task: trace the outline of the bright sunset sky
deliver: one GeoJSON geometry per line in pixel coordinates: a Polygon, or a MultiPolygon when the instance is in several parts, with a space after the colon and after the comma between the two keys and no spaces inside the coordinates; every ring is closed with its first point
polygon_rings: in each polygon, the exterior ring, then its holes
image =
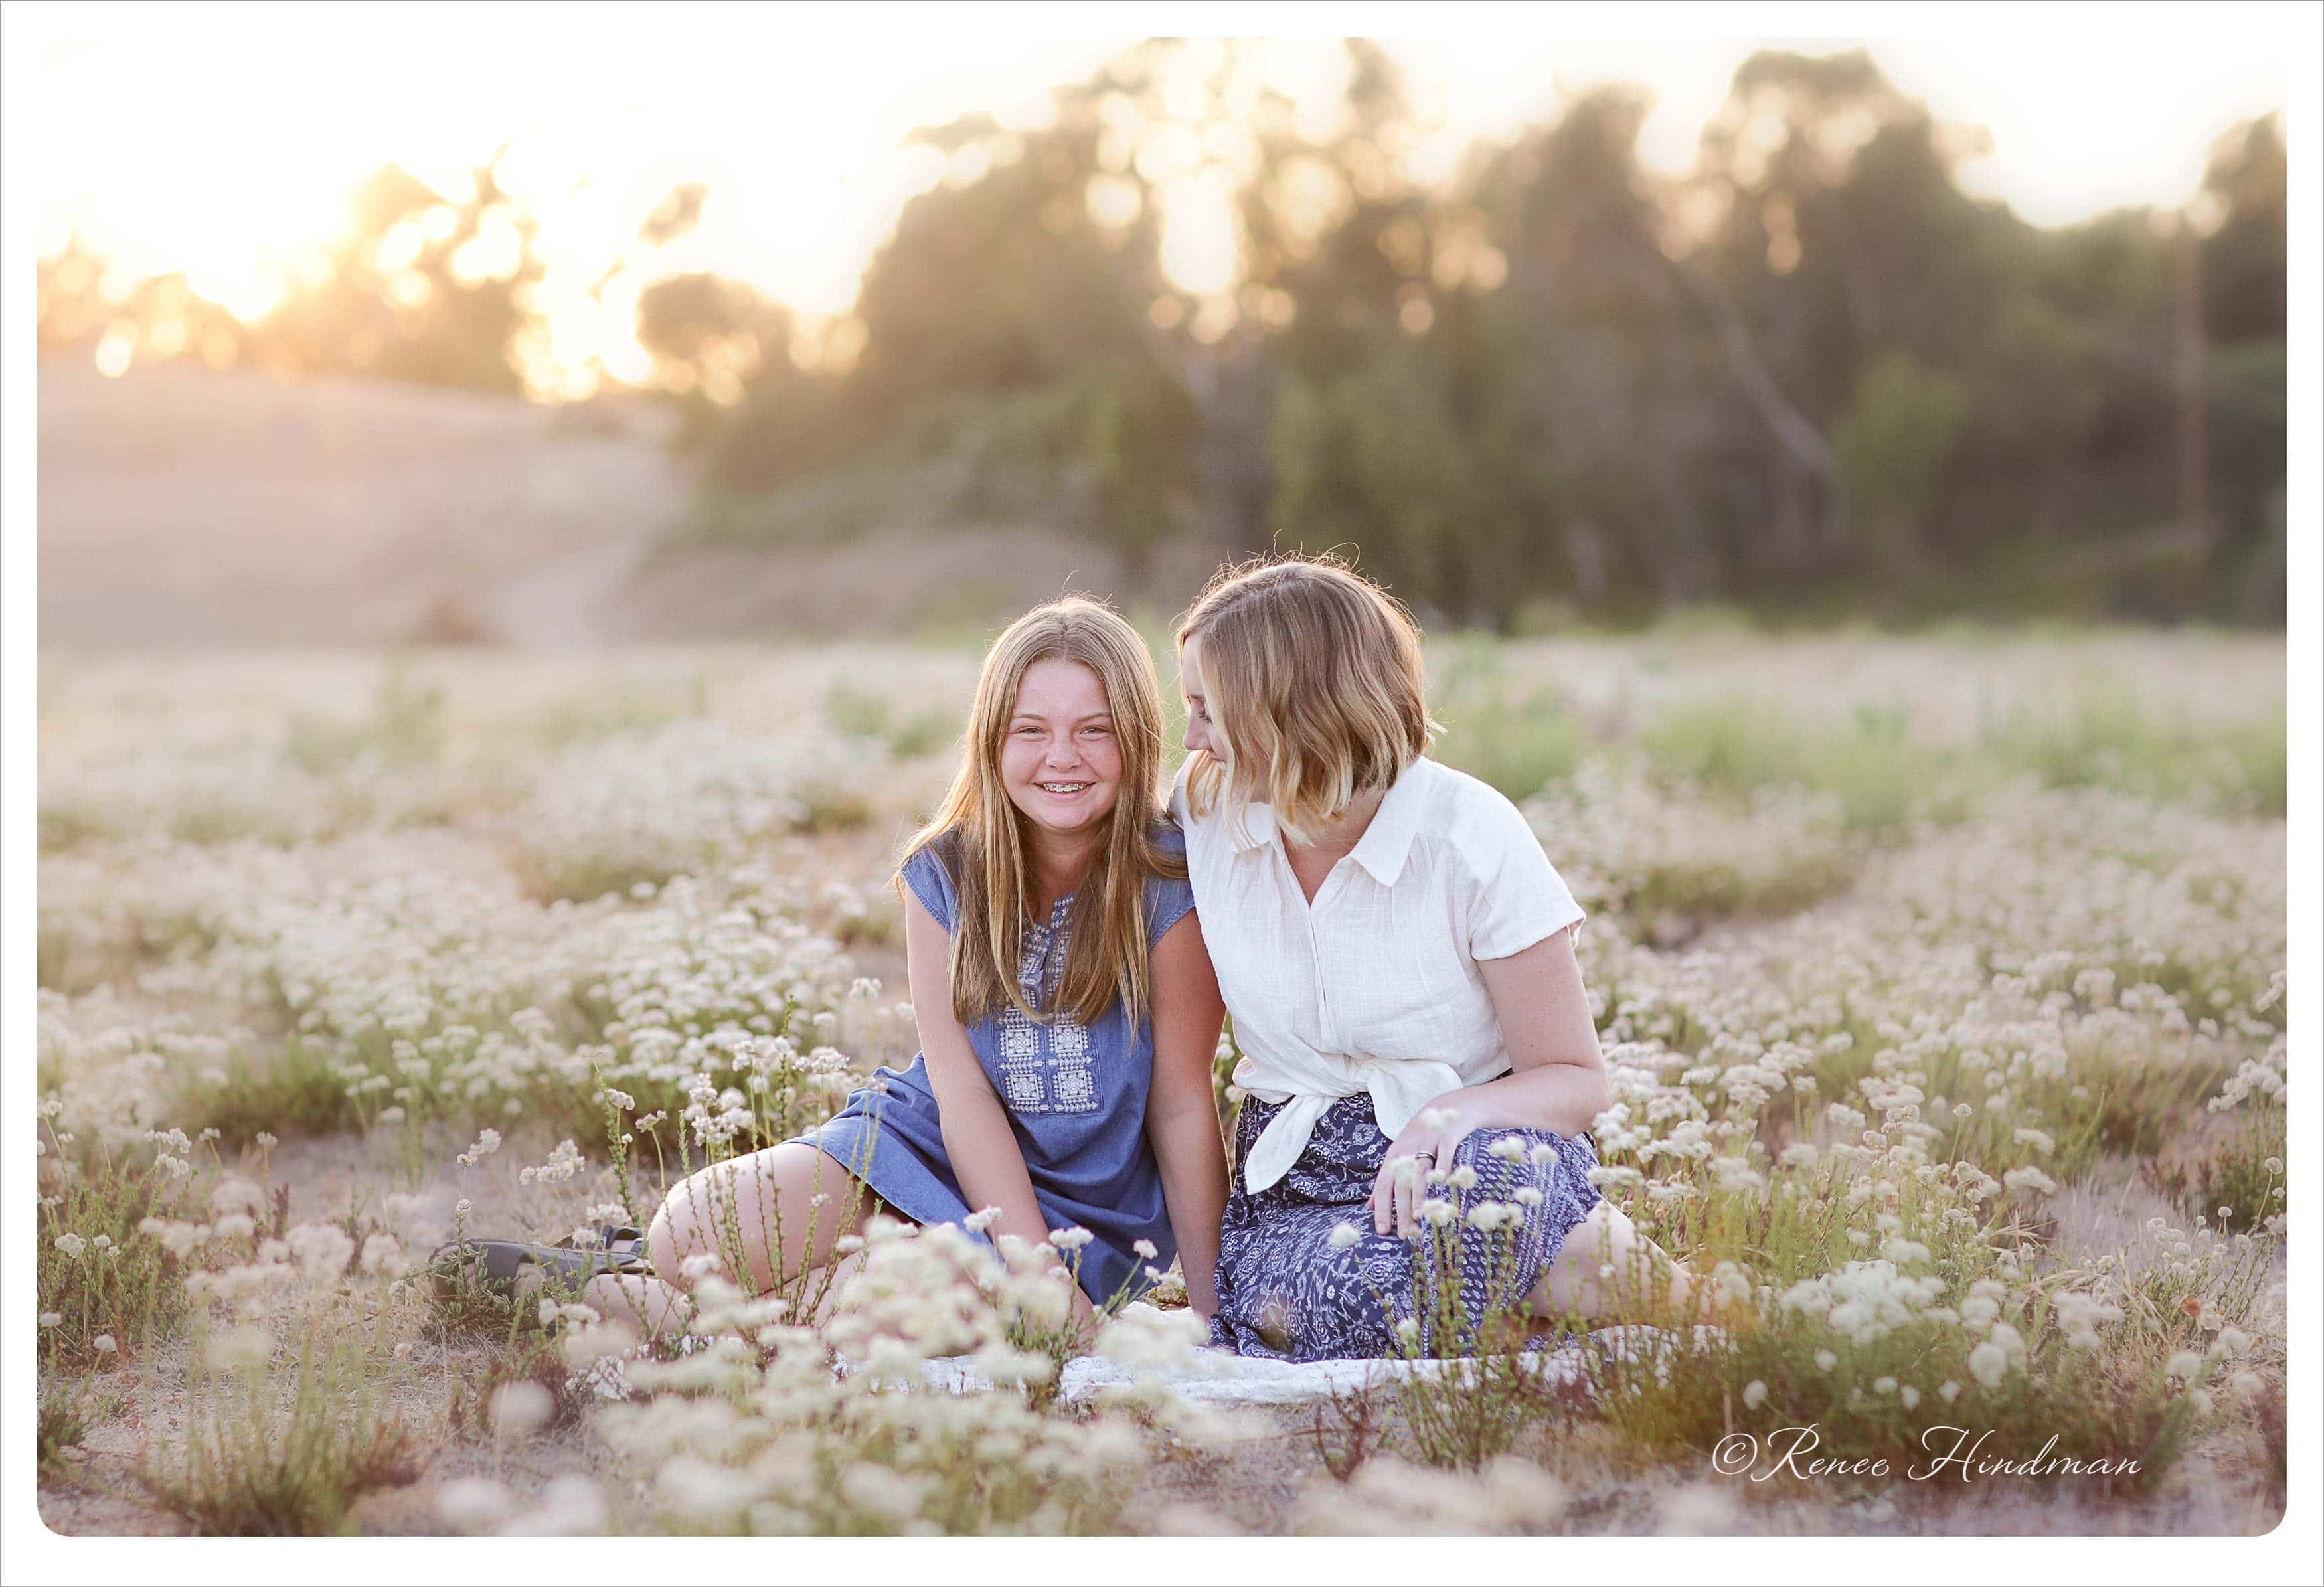
{"type": "MultiPolygon", "coordinates": [[[[935,161],[895,151],[910,128],[982,108],[1019,125],[1042,117],[1050,84],[1080,78],[1142,32],[1193,32],[1204,18],[1250,35],[1316,25],[1397,36],[1423,106],[1444,117],[1425,163],[1442,172],[1464,145],[1553,115],[1564,90],[1609,79],[1639,83],[1656,97],[1643,153],[1659,170],[1683,171],[1736,65],[1761,42],[1815,51],[1868,42],[1885,70],[1944,119],[1987,128],[1993,152],[1963,166],[1963,182],[2042,225],[2071,221],[2119,204],[2180,204],[2198,186],[2209,143],[2232,123],[2284,104],[2283,52],[2265,13],[2082,8],[2034,26],[2025,5],[1878,12],[1333,8],[1297,11],[694,6],[120,5],[39,10],[18,38],[40,52],[41,249],[52,252],[76,229],[134,272],[186,269],[196,290],[246,315],[263,311],[283,268],[339,225],[346,184],[390,159],[443,186],[507,142],[503,183],[540,215],[552,275],[543,289],[560,361],[598,359],[625,379],[643,372],[631,330],[636,289],[654,274],[713,268],[811,313],[839,312],[906,198],[936,180],[935,161]],[[684,245],[650,255],[633,241],[639,222],[676,182],[710,184],[703,227],[684,245]],[[1794,18],[1862,20],[1904,38],[1800,37],[1794,18]],[[637,267],[598,303],[584,289],[625,256],[637,267]],[[1721,37],[1721,16],[1767,25],[1757,37],[1721,37]]],[[[1189,288],[1212,286],[1232,265],[1198,188],[1187,188],[1165,260],[1189,288]]],[[[1279,40],[1280,75],[1328,104],[1338,60],[1332,40],[1279,40]]]]}

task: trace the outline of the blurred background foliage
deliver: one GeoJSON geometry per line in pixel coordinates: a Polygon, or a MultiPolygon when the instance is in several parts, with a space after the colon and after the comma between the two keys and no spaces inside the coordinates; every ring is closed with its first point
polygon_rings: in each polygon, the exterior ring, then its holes
{"type": "MultiPolygon", "coordinates": [[[[847,316],[813,327],[738,280],[668,275],[638,298],[638,329],[694,487],[673,542],[751,548],[953,523],[1026,523],[1092,538],[1139,567],[1159,546],[1193,544],[1224,558],[1275,546],[1351,550],[1431,619],[1521,633],[1718,603],[1789,621],[1994,612],[2281,624],[2285,604],[2285,148],[2275,117],[2247,123],[2216,145],[2202,193],[2181,214],[2126,209],[2047,231],[1961,191],[1953,171],[1976,143],[1889,83],[1867,54],[1757,53],[1742,65],[1686,176],[1663,179],[1639,162],[1640,97],[1600,88],[1505,145],[1480,144],[1450,183],[1422,184],[1409,168],[1422,125],[1388,55],[1354,40],[1343,115],[1323,136],[1229,47],[1193,103],[1160,85],[1173,41],[1143,44],[1056,94],[1055,125],[1028,133],[975,115],[914,135],[948,161],[946,180],[909,201],[847,316]],[[1239,266],[1227,290],[1198,297],[1162,268],[1161,184],[1192,167],[1232,181],[1239,266]]],[[[390,166],[364,183],[332,269],[246,324],[165,275],[108,297],[106,261],[76,244],[39,268],[42,350],[83,354],[126,335],[139,356],[517,392],[537,260],[532,223],[496,186],[491,161],[453,198],[390,166]]],[[[649,250],[687,235],[708,195],[687,183],[640,226],[649,250]]]]}

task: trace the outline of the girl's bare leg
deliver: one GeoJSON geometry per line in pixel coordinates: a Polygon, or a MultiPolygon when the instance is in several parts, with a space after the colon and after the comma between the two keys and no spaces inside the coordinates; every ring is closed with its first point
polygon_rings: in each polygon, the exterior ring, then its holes
{"type": "Polygon", "coordinates": [[[1609,1201],[1600,1199],[1582,1223],[1570,1231],[1560,1251],[1527,1298],[1534,1315],[1554,1319],[1574,1313],[1595,1323],[1663,1321],[1688,1315],[1697,1297],[1692,1276],[1609,1201]]]}
{"type": "Polygon", "coordinates": [[[647,1248],[655,1276],[602,1274],[589,1281],[586,1299],[607,1320],[656,1335],[678,1331],[691,1314],[687,1259],[706,1253],[716,1258],[720,1274],[754,1296],[761,1295],[796,1278],[802,1271],[831,1264],[840,1238],[859,1232],[865,1218],[888,1207],[835,1158],[805,1142],[788,1142],[696,1171],[670,1190],[648,1229],[647,1248]]]}
{"type": "Polygon", "coordinates": [[[651,1276],[634,1274],[600,1274],[589,1279],[584,1289],[583,1300],[608,1322],[649,1337],[672,1335],[681,1332],[691,1315],[692,1304],[685,1292],[651,1276]]]}

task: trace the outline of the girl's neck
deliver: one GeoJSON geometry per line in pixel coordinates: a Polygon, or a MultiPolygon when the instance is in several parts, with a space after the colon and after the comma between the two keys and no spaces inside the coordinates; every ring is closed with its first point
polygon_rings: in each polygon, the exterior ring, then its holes
{"type": "Polygon", "coordinates": [[[1387,790],[1370,789],[1358,795],[1341,814],[1317,831],[1307,844],[1295,844],[1286,835],[1282,838],[1287,853],[1301,857],[1313,857],[1335,862],[1354,849],[1376,814],[1387,790]]]}
{"type": "Polygon", "coordinates": [[[1085,877],[1100,833],[1065,836],[1037,831],[1030,835],[1028,852],[1032,891],[1044,911],[1054,907],[1056,901],[1077,890],[1085,877]]]}

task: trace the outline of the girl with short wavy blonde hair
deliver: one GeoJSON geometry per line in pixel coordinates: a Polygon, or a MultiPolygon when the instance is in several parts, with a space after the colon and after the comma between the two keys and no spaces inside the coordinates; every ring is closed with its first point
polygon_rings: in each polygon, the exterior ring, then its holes
{"type": "Polygon", "coordinates": [[[1186,835],[1190,878],[1240,1056],[1234,1176],[1219,1242],[1213,1342],[1242,1353],[1292,1359],[1463,1355],[1545,1335],[1564,1315],[1690,1315],[1702,1299],[1691,1277],[1599,1193],[1591,1125],[1612,1097],[1573,944],[1582,913],[1517,807],[1492,787],[1433,760],[1419,632],[1408,612],[1387,592],[1333,558],[1268,558],[1222,571],[1177,630],[1190,755],[1171,806],[1186,835]]]}

